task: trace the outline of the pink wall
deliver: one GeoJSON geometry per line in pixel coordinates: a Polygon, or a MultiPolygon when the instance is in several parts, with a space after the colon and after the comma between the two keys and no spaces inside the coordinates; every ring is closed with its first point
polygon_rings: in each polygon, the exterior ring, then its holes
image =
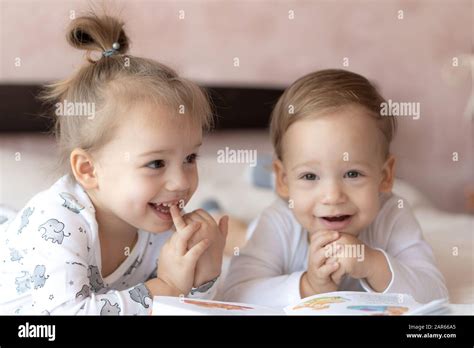
{"type": "MultiPolygon", "coordinates": [[[[343,68],[343,57],[349,57],[349,69],[367,76],[378,84],[388,100],[421,102],[421,120],[405,119],[400,121],[400,130],[393,148],[398,157],[398,174],[417,186],[442,208],[462,212],[464,203],[463,190],[474,179],[473,140],[473,123],[462,115],[472,88],[469,70],[451,66],[452,58],[472,52],[473,22],[473,4],[470,0],[436,1],[272,1],[266,0],[194,1],[124,1],[112,3],[113,13],[122,13],[128,34],[132,41],[131,53],[157,59],[172,66],[184,75],[202,83],[286,86],[300,76],[316,69],[335,67],[343,68]],[[178,20],[178,10],[185,10],[185,20],[178,20]],[[240,58],[240,68],[233,67],[233,57],[240,58]],[[459,152],[459,162],[453,162],[451,154],[459,152]],[[290,20],[287,13],[294,10],[295,18],[290,20]],[[399,9],[403,11],[403,20],[397,18],[399,9]]],[[[64,37],[71,9],[77,13],[88,8],[88,1],[27,1],[1,0],[0,82],[39,82],[65,77],[82,62],[82,53],[69,47],[64,37]],[[21,67],[15,67],[15,57],[21,57],[21,67]]]]}

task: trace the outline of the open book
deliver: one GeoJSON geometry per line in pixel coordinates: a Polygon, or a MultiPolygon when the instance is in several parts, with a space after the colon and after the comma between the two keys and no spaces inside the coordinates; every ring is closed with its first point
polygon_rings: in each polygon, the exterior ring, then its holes
{"type": "Polygon", "coordinates": [[[412,315],[440,313],[448,302],[448,299],[439,299],[426,304],[421,304],[415,301],[409,294],[386,294],[359,292],[346,292],[342,291],[320,294],[305,298],[296,303],[281,309],[248,304],[195,299],[180,297],[168,297],[160,296],[154,297],[152,315],[159,315],[412,315]]]}

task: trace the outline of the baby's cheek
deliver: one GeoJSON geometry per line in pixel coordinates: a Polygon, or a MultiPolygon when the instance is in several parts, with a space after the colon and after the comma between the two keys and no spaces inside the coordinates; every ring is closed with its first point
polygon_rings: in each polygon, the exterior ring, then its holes
{"type": "Polygon", "coordinates": [[[376,217],[379,210],[379,204],[378,197],[379,196],[376,195],[368,197],[367,198],[363,204],[363,206],[361,210],[361,222],[362,224],[367,225],[371,223],[375,218],[376,217]]]}
{"type": "Polygon", "coordinates": [[[310,212],[302,211],[294,211],[295,216],[297,220],[305,229],[309,231],[313,230],[313,225],[312,227],[313,221],[313,217],[311,213],[310,212]]]}
{"type": "Polygon", "coordinates": [[[310,230],[312,229],[313,219],[313,215],[312,211],[314,205],[312,200],[312,196],[306,191],[298,189],[293,185],[290,184],[290,188],[289,193],[290,193],[290,197],[287,202],[289,208],[293,213],[297,220],[305,229],[310,230]]]}

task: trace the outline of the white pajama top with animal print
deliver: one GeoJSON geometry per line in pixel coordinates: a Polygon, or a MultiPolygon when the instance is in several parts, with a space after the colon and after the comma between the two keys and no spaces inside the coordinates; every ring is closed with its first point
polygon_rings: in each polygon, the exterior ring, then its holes
{"type": "MultiPolygon", "coordinates": [[[[65,175],[47,190],[36,194],[16,216],[0,225],[0,314],[64,314],[133,315],[150,314],[152,305],[152,297],[143,282],[156,276],[156,266],[161,247],[171,235],[171,231],[156,234],[138,230],[138,240],[126,259],[114,272],[106,277],[101,276],[101,254],[95,210],[91,201],[82,187],[71,176],[65,175]]],[[[215,283],[207,292],[193,294],[188,297],[211,299],[215,294],[217,286],[215,283]]]]}

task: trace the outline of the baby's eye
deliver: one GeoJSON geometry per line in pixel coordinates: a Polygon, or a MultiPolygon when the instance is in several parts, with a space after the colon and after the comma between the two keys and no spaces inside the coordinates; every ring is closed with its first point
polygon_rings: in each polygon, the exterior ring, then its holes
{"type": "Polygon", "coordinates": [[[199,156],[197,155],[199,154],[194,153],[186,157],[186,163],[195,163],[199,156]]]}
{"type": "Polygon", "coordinates": [[[359,172],[354,170],[351,170],[346,173],[344,177],[350,178],[352,179],[357,178],[363,175],[359,172]]]}
{"type": "Polygon", "coordinates": [[[146,165],[148,168],[153,169],[158,169],[163,167],[164,165],[164,161],[162,160],[154,160],[146,165]]]}
{"type": "Polygon", "coordinates": [[[304,174],[301,178],[301,179],[306,180],[316,180],[318,178],[317,175],[316,175],[312,173],[306,173],[308,174],[304,174]]]}

